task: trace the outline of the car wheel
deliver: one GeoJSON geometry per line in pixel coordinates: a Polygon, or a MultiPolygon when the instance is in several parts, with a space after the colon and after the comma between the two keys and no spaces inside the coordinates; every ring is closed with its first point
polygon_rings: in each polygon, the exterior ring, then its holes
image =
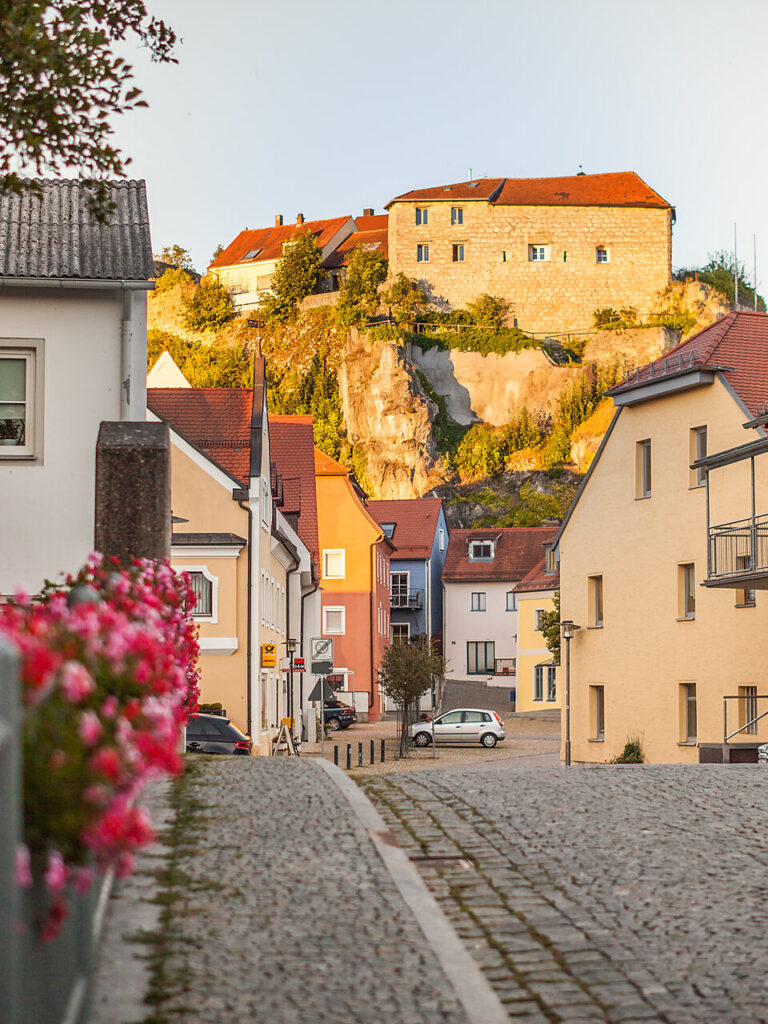
{"type": "Polygon", "coordinates": [[[425,747],[431,744],[432,738],[430,734],[425,732],[418,732],[414,738],[414,742],[417,747],[425,747]]]}
{"type": "Polygon", "coordinates": [[[496,746],[497,742],[497,737],[491,733],[487,733],[482,736],[481,741],[482,745],[487,748],[492,748],[496,746]]]}
{"type": "Polygon", "coordinates": [[[331,731],[337,731],[342,727],[340,722],[336,717],[328,722],[328,726],[331,731]]]}

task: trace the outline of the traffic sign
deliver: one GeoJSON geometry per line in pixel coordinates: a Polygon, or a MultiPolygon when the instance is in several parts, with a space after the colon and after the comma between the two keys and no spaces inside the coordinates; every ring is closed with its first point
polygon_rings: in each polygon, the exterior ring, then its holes
{"type": "Polygon", "coordinates": [[[317,675],[325,675],[331,672],[333,665],[333,639],[329,638],[313,638],[311,641],[311,671],[317,675]]]}
{"type": "Polygon", "coordinates": [[[308,698],[309,702],[319,701],[324,698],[325,699],[331,698],[335,693],[325,678],[320,678],[311,692],[308,698]]]}

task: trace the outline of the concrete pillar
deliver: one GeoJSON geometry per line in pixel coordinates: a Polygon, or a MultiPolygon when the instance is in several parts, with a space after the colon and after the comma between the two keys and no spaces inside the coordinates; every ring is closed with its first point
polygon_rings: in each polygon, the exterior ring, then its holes
{"type": "Polygon", "coordinates": [[[95,550],[126,564],[134,557],[162,559],[170,556],[171,524],[170,493],[170,438],[167,424],[140,422],[103,422],[100,427],[96,451],[95,550]]]}

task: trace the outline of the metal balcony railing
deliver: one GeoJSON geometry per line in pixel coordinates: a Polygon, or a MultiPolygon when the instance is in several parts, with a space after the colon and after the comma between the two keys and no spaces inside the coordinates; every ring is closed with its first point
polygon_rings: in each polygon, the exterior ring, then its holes
{"type": "Polygon", "coordinates": [[[398,589],[393,589],[391,593],[391,608],[413,610],[419,610],[423,608],[424,591],[419,589],[406,591],[398,589]]]}
{"type": "Polygon", "coordinates": [[[512,676],[516,676],[516,658],[510,659],[495,659],[495,675],[512,676]]]}
{"type": "Polygon", "coordinates": [[[708,579],[713,580],[764,573],[768,574],[768,513],[732,522],[711,526],[709,530],[708,579]]]}

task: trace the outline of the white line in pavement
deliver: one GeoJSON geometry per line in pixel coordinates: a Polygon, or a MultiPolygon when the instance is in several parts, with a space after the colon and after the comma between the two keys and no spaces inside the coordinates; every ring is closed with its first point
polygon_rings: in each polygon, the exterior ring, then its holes
{"type": "Polygon", "coordinates": [[[509,1024],[510,1019],[503,1006],[479,967],[466,949],[404,850],[396,845],[386,824],[368,798],[342,770],[324,759],[313,759],[307,762],[318,766],[327,773],[346,799],[369,835],[404,900],[412,910],[420,927],[465,1010],[470,1024],[509,1024]]]}

